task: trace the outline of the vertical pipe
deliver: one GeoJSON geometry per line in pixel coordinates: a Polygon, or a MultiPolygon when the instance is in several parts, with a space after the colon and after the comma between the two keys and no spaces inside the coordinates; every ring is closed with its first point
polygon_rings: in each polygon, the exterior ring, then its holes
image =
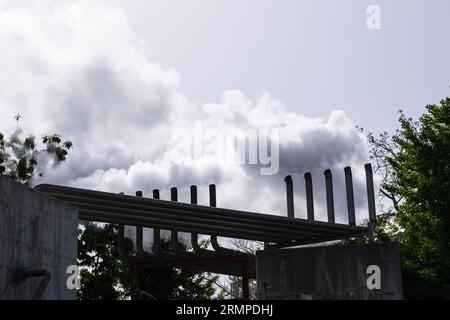
{"type": "Polygon", "coordinates": [[[310,173],[306,173],[305,176],[305,186],[306,192],[307,210],[307,214],[308,220],[314,221],[313,220],[315,219],[314,214],[314,206],[313,189],[312,174],[310,173]]]}
{"type": "Polygon", "coordinates": [[[374,236],[376,221],[375,195],[373,179],[373,171],[372,166],[370,163],[365,165],[366,176],[367,196],[368,200],[369,220],[369,225],[368,223],[369,231],[369,237],[370,241],[374,241],[374,236]]]}
{"type": "MultiPolygon", "coordinates": [[[[198,243],[198,234],[196,233],[191,233],[191,244],[194,251],[195,252],[200,252],[201,250],[198,243]]],[[[196,205],[198,204],[198,197],[197,190],[197,186],[191,186],[190,188],[191,204],[196,205]]]]}
{"type": "MultiPolygon", "coordinates": [[[[216,186],[217,185],[211,184],[209,187],[209,194],[210,206],[212,207],[216,207],[217,205],[216,186]]],[[[211,238],[211,244],[214,250],[217,252],[223,251],[223,249],[218,242],[217,236],[215,235],[211,235],[210,240],[211,238]]]]}
{"type": "Polygon", "coordinates": [[[285,179],[286,184],[287,202],[287,211],[288,217],[293,218],[295,218],[294,203],[294,202],[293,181],[292,176],[287,176],[285,179]]]}
{"type": "Polygon", "coordinates": [[[352,177],[352,171],[351,167],[347,167],[346,166],[345,171],[346,194],[347,198],[348,218],[349,225],[356,225],[355,209],[354,196],[353,184],[352,177]]]}
{"type": "Polygon", "coordinates": [[[212,184],[209,187],[210,202],[210,206],[212,207],[216,207],[217,206],[216,189],[216,185],[212,184]]]}
{"type": "MultiPolygon", "coordinates": [[[[171,240],[173,249],[177,250],[178,246],[178,233],[176,230],[172,230],[171,233],[171,240]]],[[[171,191],[171,201],[176,202],[178,201],[178,192],[177,188],[172,188],[171,191]]]]}
{"type": "MultiPolygon", "coordinates": [[[[153,231],[153,249],[154,253],[159,254],[160,242],[161,242],[160,233],[160,229],[158,228],[154,228],[153,231]]],[[[158,200],[160,199],[160,192],[158,189],[154,189],[156,190],[153,190],[153,199],[158,200]]]]}
{"type": "MultiPolygon", "coordinates": [[[[139,256],[143,256],[144,255],[143,242],[143,227],[141,226],[137,226],[136,229],[136,249],[137,253],[139,256]]],[[[143,197],[143,192],[141,191],[137,191],[136,194],[137,197],[143,197]]]]}
{"type": "Polygon", "coordinates": [[[335,223],[335,217],[334,202],[332,173],[330,169],[329,169],[324,172],[325,177],[326,189],[327,206],[328,220],[329,223],[335,223]]]}
{"type": "Polygon", "coordinates": [[[191,195],[191,204],[196,205],[198,204],[198,197],[197,186],[192,186],[190,187],[191,195]]]}
{"type": "Polygon", "coordinates": [[[171,201],[177,202],[178,200],[178,189],[176,188],[171,188],[171,201]]]}

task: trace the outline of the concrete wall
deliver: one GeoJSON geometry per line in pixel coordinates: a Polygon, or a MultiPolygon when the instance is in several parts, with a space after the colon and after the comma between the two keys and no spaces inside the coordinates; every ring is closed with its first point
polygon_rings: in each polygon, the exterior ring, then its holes
{"type": "Polygon", "coordinates": [[[257,271],[258,291],[260,299],[339,299],[352,300],[367,299],[386,300],[402,298],[402,291],[400,261],[397,244],[392,243],[387,244],[351,245],[344,245],[290,249],[274,251],[262,251],[257,253],[257,271]],[[381,290],[368,290],[367,281],[371,274],[367,274],[367,268],[372,265],[378,265],[381,270],[381,290]]]}
{"type": "Polygon", "coordinates": [[[77,265],[77,239],[78,211],[74,208],[22,185],[16,183],[9,179],[0,176],[0,299],[16,299],[27,300],[32,298],[42,278],[31,278],[22,283],[15,282],[13,278],[14,273],[18,268],[47,269],[51,275],[51,280],[43,295],[43,299],[57,299],[70,300],[76,298],[76,291],[68,289],[66,285],[68,276],[66,273],[68,265],[77,265]]]}

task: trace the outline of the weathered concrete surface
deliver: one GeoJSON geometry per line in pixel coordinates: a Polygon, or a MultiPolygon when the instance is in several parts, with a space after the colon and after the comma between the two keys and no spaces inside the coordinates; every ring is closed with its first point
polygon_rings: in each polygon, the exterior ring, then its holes
{"type": "Polygon", "coordinates": [[[18,268],[29,268],[30,270],[45,269],[51,273],[51,280],[43,295],[43,299],[50,300],[71,300],[76,298],[76,291],[68,289],[66,284],[68,277],[66,273],[68,266],[77,264],[77,240],[78,210],[74,208],[4,177],[0,177],[0,299],[16,299],[27,300],[32,298],[42,278],[31,278],[21,283],[14,282],[13,275],[18,268]]]}
{"type": "Polygon", "coordinates": [[[257,273],[258,291],[260,299],[310,299],[343,299],[347,300],[372,299],[402,299],[402,291],[400,261],[397,245],[393,243],[381,244],[376,243],[367,245],[341,245],[321,247],[315,247],[270,251],[262,251],[257,253],[257,273]],[[373,265],[379,266],[381,271],[381,290],[368,290],[367,281],[371,274],[367,274],[367,268],[373,265]]]}

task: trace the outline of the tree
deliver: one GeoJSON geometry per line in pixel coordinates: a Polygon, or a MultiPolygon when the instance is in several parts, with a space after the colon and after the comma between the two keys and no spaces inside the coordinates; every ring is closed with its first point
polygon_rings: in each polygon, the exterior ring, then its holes
{"type": "MultiPolygon", "coordinates": [[[[89,224],[79,229],[78,252],[78,263],[80,267],[81,287],[78,291],[78,298],[81,300],[115,300],[126,299],[130,294],[130,271],[128,265],[119,259],[115,243],[117,235],[117,229],[112,225],[106,225],[102,227],[96,224],[89,224]]],[[[130,249],[132,245],[127,240],[126,247],[130,249]]]]}
{"type": "Polygon", "coordinates": [[[439,298],[450,299],[450,293],[450,105],[450,99],[446,98],[438,105],[430,105],[426,107],[427,111],[417,122],[400,112],[400,129],[391,138],[385,133],[376,138],[369,133],[368,137],[372,148],[371,154],[383,179],[380,191],[381,196],[391,201],[392,206],[382,212],[389,216],[394,216],[389,223],[384,222],[384,236],[389,235],[400,243],[405,296],[410,299],[421,298],[439,298]],[[393,232],[386,232],[386,226],[393,227],[393,232]]]}
{"type": "MultiPolygon", "coordinates": [[[[22,140],[21,136],[23,132],[20,128],[17,128],[13,135],[9,139],[5,139],[4,135],[0,132],[0,175],[6,176],[18,182],[28,185],[36,174],[43,176],[43,169],[49,164],[54,166],[66,160],[69,151],[72,147],[72,142],[63,140],[61,136],[56,134],[44,136],[42,140],[43,147],[39,150],[35,136],[31,135],[22,140]]],[[[13,118],[18,122],[20,119],[21,115],[17,115],[13,118]]]]}
{"type": "MultiPolygon", "coordinates": [[[[242,277],[236,276],[229,276],[223,281],[218,281],[216,284],[220,290],[219,295],[220,299],[231,298],[236,299],[240,299],[242,295],[243,288],[242,277]],[[239,288],[238,292],[233,292],[233,286],[239,288]]],[[[242,252],[247,254],[256,255],[256,252],[264,249],[264,243],[259,241],[254,241],[239,239],[229,239],[227,243],[228,243],[228,248],[234,250],[242,252]]],[[[250,300],[254,300],[258,299],[257,284],[256,279],[251,279],[253,280],[249,280],[249,286],[250,300]]]]}
{"type": "MultiPolygon", "coordinates": [[[[107,300],[128,299],[131,295],[131,273],[130,266],[119,258],[116,245],[117,227],[113,225],[101,226],[97,224],[90,224],[85,226],[85,230],[80,230],[79,243],[79,264],[81,268],[81,287],[78,293],[78,298],[82,300],[107,300]]],[[[160,300],[175,299],[211,299],[215,293],[214,285],[219,277],[189,269],[167,268],[142,270],[139,274],[139,288],[160,300]]],[[[131,239],[126,239],[125,248],[130,254],[134,249],[131,239]]],[[[170,242],[162,242],[162,246],[166,249],[170,247],[170,242]]],[[[202,246],[208,246],[204,242],[202,246]]],[[[180,249],[183,244],[179,243],[180,249]]]]}

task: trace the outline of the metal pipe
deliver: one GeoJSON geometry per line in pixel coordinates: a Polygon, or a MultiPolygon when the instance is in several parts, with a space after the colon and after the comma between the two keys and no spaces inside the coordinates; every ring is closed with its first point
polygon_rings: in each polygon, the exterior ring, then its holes
{"type": "MultiPolygon", "coordinates": [[[[198,243],[198,233],[194,233],[191,233],[191,244],[193,248],[194,252],[199,253],[202,251],[198,243]]],[[[198,203],[198,199],[197,186],[191,186],[190,188],[190,192],[191,204],[193,205],[197,205],[198,203]]]]}
{"type": "MultiPolygon", "coordinates": [[[[117,251],[120,258],[124,260],[133,265],[137,263],[141,263],[147,259],[153,260],[150,256],[146,257],[143,248],[143,234],[139,235],[138,229],[143,228],[143,224],[136,227],[136,245],[137,251],[136,255],[130,255],[127,251],[125,247],[125,225],[130,225],[129,223],[123,222],[119,222],[118,226],[117,247],[117,251]],[[139,251],[139,242],[141,245],[141,254],[139,251]]],[[[162,254],[171,254],[170,252],[166,252],[158,245],[156,247],[154,243],[153,250],[156,257],[162,254]]],[[[142,192],[138,191],[136,194],[137,197],[143,197],[142,192]]],[[[124,195],[124,192],[119,194],[124,195]]]]}
{"type": "Polygon", "coordinates": [[[210,207],[216,208],[217,206],[217,198],[216,189],[216,185],[212,184],[209,187],[209,197],[210,207]]]}
{"type": "MultiPolygon", "coordinates": [[[[308,239],[304,240],[299,240],[283,242],[282,242],[268,246],[268,250],[277,249],[282,249],[292,247],[296,247],[300,246],[313,244],[318,243],[317,239],[308,239]]],[[[355,235],[347,234],[349,235],[341,236],[335,236],[325,237],[320,239],[320,242],[326,242],[342,240],[349,239],[364,235],[364,234],[355,235]]]]}
{"type": "Polygon", "coordinates": [[[376,222],[376,213],[375,196],[373,178],[373,171],[372,166],[370,163],[365,165],[366,176],[367,194],[368,203],[369,217],[369,222],[368,226],[369,230],[369,239],[374,242],[374,237],[376,222]]]}
{"type": "Polygon", "coordinates": [[[20,269],[15,272],[14,278],[16,282],[23,282],[27,280],[28,278],[37,277],[42,277],[42,279],[36,291],[33,296],[32,300],[41,300],[44,293],[51,279],[51,274],[48,270],[44,269],[32,270],[22,269],[20,269]]]}
{"type": "MultiPolygon", "coordinates": [[[[305,227],[310,227],[314,229],[317,227],[329,227],[339,230],[346,230],[354,228],[347,225],[337,224],[331,224],[319,221],[309,221],[301,219],[295,219],[293,224],[289,218],[271,214],[264,214],[225,209],[215,208],[203,206],[193,206],[189,204],[177,203],[162,200],[142,199],[136,199],[136,197],[122,196],[118,198],[113,194],[87,190],[77,189],[55,186],[48,186],[57,188],[61,190],[56,191],[37,189],[51,196],[73,204],[79,206],[84,204],[99,207],[108,207],[107,211],[123,209],[126,212],[132,213],[139,211],[146,212],[153,215],[154,212],[159,212],[163,215],[170,215],[174,213],[179,216],[184,216],[193,214],[195,216],[214,217],[214,220],[224,220],[228,221],[236,219],[251,221],[252,224],[266,224],[271,225],[281,223],[286,227],[293,226],[298,223],[305,227]]],[[[83,208],[80,208],[81,214],[83,214],[83,208]]]]}
{"type": "Polygon", "coordinates": [[[313,221],[315,220],[314,208],[313,187],[312,174],[310,173],[306,173],[304,177],[305,177],[306,200],[307,202],[307,216],[308,220],[313,221]]]}
{"type": "Polygon", "coordinates": [[[287,176],[285,179],[286,184],[287,204],[287,214],[289,218],[295,218],[294,204],[294,200],[293,181],[292,176],[287,176]]]}
{"type": "MultiPolygon", "coordinates": [[[[366,228],[360,227],[336,225],[331,226],[327,223],[319,222],[314,222],[318,225],[303,225],[308,221],[296,219],[293,223],[288,224],[270,220],[266,221],[259,221],[255,220],[252,222],[245,219],[241,220],[223,221],[212,221],[206,217],[198,217],[192,218],[179,215],[171,216],[172,210],[166,212],[154,211],[119,210],[109,207],[87,207],[83,205],[71,202],[70,204],[78,207],[81,213],[80,218],[90,221],[100,221],[108,223],[123,223],[127,224],[134,223],[138,223],[150,228],[155,227],[164,228],[169,230],[173,229],[186,232],[213,233],[226,237],[232,237],[253,240],[277,242],[281,239],[297,239],[311,236],[315,238],[330,234],[341,235],[365,232],[366,228]],[[258,236],[257,238],[249,237],[253,234],[258,236]],[[264,234],[271,235],[266,239],[264,234]]],[[[267,217],[262,215],[261,220],[267,217]]]]}
{"type": "Polygon", "coordinates": [[[347,167],[346,166],[345,171],[346,193],[347,199],[348,217],[349,225],[356,225],[355,209],[354,196],[353,184],[352,177],[352,171],[351,167],[347,167]]]}
{"type": "MultiPolygon", "coordinates": [[[[178,233],[176,230],[172,230],[171,233],[171,237],[172,249],[176,252],[180,251],[179,250],[179,246],[178,233]]],[[[171,201],[174,202],[178,202],[178,189],[176,188],[172,188],[171,191],[171,201]]]]}
{"type": "MultiPolygon", "coordinates": [[[[126,224],[130,222],[137,223],[150,228],[156,227],[164,229],[173,230],[190,233],[195,232],[206,234],[215,234],[223,237],[262,241],[277,243],[284,240],[290,239],[289,235],[283,234],[275,234],[270,230],[260,232],[251,230],[249,225],[246,230],[244,226],[237,230],[233,227],[217,226],[211,226],[203,224],[193,223],[186,220],[177,220],[171,221],[169,226],[166,222],[159,219],[151,218],[145,218],[141,216],[135,216],[123,215],[112,213],[107,216],[99,215],[99,211],[89,211],[83,217],[83,221],[101,221],[105,223],[124,223],[126,224]]],[[[305,236],[300,233],[292,236],[292,239],[304,239],[305,236]]],[[[316,237],[320,237],[320,233],[317,233],[316,237]]]]}
{"type": "MultiPolygon", "coordinates": [[[[160,229],[156,227],[154,228],[153,229],[153,245],[152,250],[155,254],[159,255],[161,252],[160,243],[161,245],[160,229]]],[[[158,189],[154,189],[153,192],[153,199],[158,200],[160,200],[160,192],[158,189]]]]}
{"type": "Polygon", "coordinates": [[[304,240],[309,237],[319,243],[321,238],[332,236],[361,235],[367,233],[367,228],[299,219],[293,219],[274,215],[262,214],[179,203],[126,196],[121,196],[109,193],[48,185],[42,185],[35,188],[35,189],[77,207],[79,211],[79,218],[94,221],[110,223],[140,224],[145,227],[173,229],[185,232],[196,232],[206,234],[214,234],[226,237],[272,242],[276,243],[288,240],[304,240]]]}
{"type": "MultiPolygon", "coordinates": [[[[137,226],[136,229],[136,247],[137,255],[142,256],[146,255],[145,254],[143,247],[143,227],[141,226],[137,226]]],[[[137,191],[136,194],[137,197],[143,197],[143,192],[141,191],[137,191]]]]}
{"type": "Polygon", "coordinates": [[[193,205],[197,205],[198,203],[198,197],[197,186],[194,185],[190,187],[190,192],[191,190],[190,196],[191,194],[190,200],[191,198],[191,204],[193,205]]]}
{"type": "MultiPolygon", "coordinates": [[[[113,223],[121,223],[125,219],[129,225],[130,221],[135,224],[139,223],[146,227],[155,227],[167,228],[168,230],[175,229],[186,232],[192,232],[189,227],[193,223],[203,230],[198,233],[215,233],[215,227],[225,227],[231,231],[248,230],[265,232],[270,229],[272,234],[275,232],[283,232],[279,236],[297,235],[299,231],[305,236],[319,236],[324,232],[328,232],[336,234],[343,234],[353,230],[360,230],[361,227],[333,224],[333,225],[323,222],[316,221],[312,222],[306,220],[296,219],[295,220],[282,217],[277,217],[261,214],[259,219],[235,218],[230,220],[224,215],[216,215],[208,213],[203,213],[199,210],[196,214],[191,215],[189,211],[174,209],[164,209],[158,208],[156,211],[152,209],[141,210],[128,208],[121,209],[114,206],[108,206],[96,204],[85,204],[81,202],[69,201],[70,204],[78,207],[80,212],[80,219],[99,221],[113,223]],[[288,219],[291,223],[286,223],[288,219]],[[205,227],[210,228],[205,230],[205,227]],[[210,220],[214,217],[213,221],[210,220]]],[[[235,237],[227,235],[222,235],[228,237],[235,237]]],[[[66,200],[64,197],[59,199],[66,200]]]]}
{"type": "MultiPolygon", "coordinates": [[[[212,235],[210,239],[211,239],[211,244],[214,250],[217,252],[224,254],[236,255],[243,254],[242,252],[222,247],[219,243],[216,235],[212,235]]],[[[209,186],[210,206],[212,207],[216,207],[217,205],[217,200],[216,185],[213,184],[209,186]]]]}
{"type": "Polygon", "coordinates": [[[326,192],[327,205],[328,221],[330,223],[335,223],[335,216],[334,201],[333,188],[333,184],[332,173],[330,169],[326,170],[325,169],[324,176],[325,174],[326,192]]]}
{"type": "MultiPolygon", "coordinates": [[[[209,187],[209,197],[210,207],[214,207],[214,209],[217,205],[216,190],[216,185],[212,184],[209,187]]],[[[222,252],[224,248],[222,248],[218,242],[217,236],[215,235],[211,235],[210,240],[211,240],[211,244],[213,248],[216,252],[222,252]]]]}

